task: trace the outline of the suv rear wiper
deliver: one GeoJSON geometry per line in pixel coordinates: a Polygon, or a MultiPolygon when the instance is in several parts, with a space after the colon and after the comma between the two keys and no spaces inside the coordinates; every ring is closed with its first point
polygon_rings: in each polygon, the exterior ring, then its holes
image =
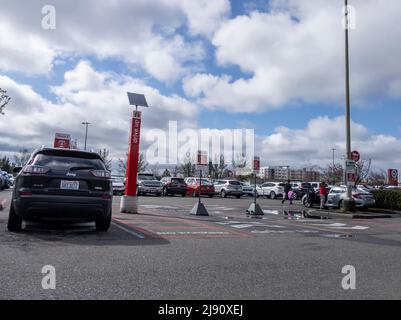
{"type": "Polygon", "coordinates": [[[84,170],[91,170],[95,169],[94,167],[90,166],[73,166],[75,167],[71,167],[67,170],[71,171],[84,170]]]}

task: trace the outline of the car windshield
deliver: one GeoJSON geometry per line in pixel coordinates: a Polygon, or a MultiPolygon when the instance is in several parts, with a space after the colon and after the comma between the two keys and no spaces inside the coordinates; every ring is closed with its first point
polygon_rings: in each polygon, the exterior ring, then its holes
{"type": "MultiPolygon", "coordinates": [[[[212,183],[206,179],[201,179],[201,183],[204,185],[209,185],[212,183]]],[[[196,179],[196,183],[199,183],[200,179],[198,179],[200,178],[196,179]]]]}
{"type": "Polygon", "coordinates": [[[99,159],[94,159],[65,156],[52,155],[42,154],[37,154],[32,164],[35,165],[48,167],[52,169],[59,170],[69,170],[72,168],[85,168],[97,170],[105,170],[103,162],[99,159]]]}
{"type": "Polygon", "coordinates": [[[150,175],[140,175],[142,174],[138,175],[138,179],[141,180],[156,180],[156,178],[154,176],[150,175]]]}

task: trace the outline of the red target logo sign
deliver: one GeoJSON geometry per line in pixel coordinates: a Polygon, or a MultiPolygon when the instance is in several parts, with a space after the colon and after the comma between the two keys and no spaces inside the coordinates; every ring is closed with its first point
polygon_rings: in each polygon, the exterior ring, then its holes
{"type": "Polygon", "coordinates": [[[360,159],[360,153],[357,151],[353,151],[351,154],[351,159],[356,162],[358,162],[360,159]]]}
{"type": "Polygon", "coordinates": [[[397,169],[389,169],[388,172],[388,182],[391,186],[392,185],[398,186],[398,179],[399,173],[397,169]]]}

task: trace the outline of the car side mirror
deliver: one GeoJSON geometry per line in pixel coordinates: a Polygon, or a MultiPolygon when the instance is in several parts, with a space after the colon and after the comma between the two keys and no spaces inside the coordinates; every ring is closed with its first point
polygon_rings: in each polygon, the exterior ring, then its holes
{"type": "Polygon", "coordinates": [[[22,167],[14,167],[13,170],[14,173],[19,173],[22,169],[22,167]]]}

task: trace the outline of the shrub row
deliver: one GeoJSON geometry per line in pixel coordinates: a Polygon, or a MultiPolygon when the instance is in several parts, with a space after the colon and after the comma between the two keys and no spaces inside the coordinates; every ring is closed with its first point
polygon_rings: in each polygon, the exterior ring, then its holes
{"type": "Polygon", "coordinates": [[[379,208],[394,210],[401,210],[401,190],[376,190],[373,192],[376,202],[376,206],[379,208]]]}

